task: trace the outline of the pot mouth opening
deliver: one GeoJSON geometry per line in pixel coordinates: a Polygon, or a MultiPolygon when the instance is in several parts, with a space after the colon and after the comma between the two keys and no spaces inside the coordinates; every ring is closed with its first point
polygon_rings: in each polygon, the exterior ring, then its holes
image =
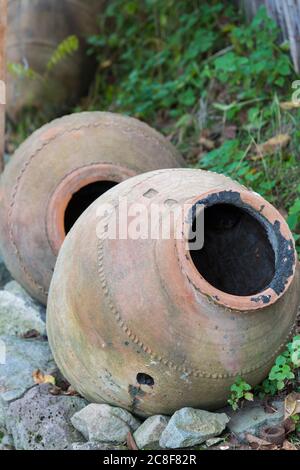
{"type": "Polygon", "coordinates": [[[73,193],[71,198],[65,210],[64,217],[64,223],[65,235],[69,232],[77,220],[82,214],[93,202],[110,189],[116,186],[119,182],[111,181],[104,181],[96,181],[92,183],[86,185],[79,189],[77,192],[73,193]]]}
{"type": "Polygon", "coordinates": [[[286,221],[276,209],[258,194],[243,189],[238,191],[229,189],[222,191],[213,190],[189,202],[190,207],[188,217],[184,219],[183,231],[186,235],[185,242],[177,242],[182,268],[192,285],[201,293],[212,299],[216,303],[237,310],[253,310],[270,305],[283,295],[290,285],[295,275],[296,257],[294,241],[286,221]],[[202,243],[195,243],[195,235],[199,235],[198,229],[202,226],[200,230],[202,243]]]}
{"type": "MultiPolygon", "coordinates": [[[[229,203],[218,203],[204,209],[204,243],[202,249],[190,250],[190,255],[197,270],[207,282],[220,291],[237,296],[245,296],[254,295],[263,291],[268,288],[275,274],[276,264],[275,248],[270,240],[265,226],[246,210],[229,203]]],[[[192,223],[194,231],[197,221],[196,215],[192,223]]]]}
{"type": "Polygon", "coordinates": [[[111,163],[95,163],[78,168],[65,175],[49,198],[46,219],[46,229],[49,243],[53,253],[56,257],[66,236],[83,213],[93,202],[115,186],[129,178],[137,175],[134,170],[111,163]]]}

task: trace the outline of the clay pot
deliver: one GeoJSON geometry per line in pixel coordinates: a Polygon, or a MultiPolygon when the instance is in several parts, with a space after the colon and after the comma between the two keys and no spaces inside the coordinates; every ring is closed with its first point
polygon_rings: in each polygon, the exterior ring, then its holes
{"type": "Polygon", "coordinates": [[[258,194],[251,192],[225,176],[199,170],[175,169],[157,171],[135,177],[121,184],[94,202],[75,225],[65,241],[59,255],[49,295],[47,325],[50,344],[57,364],[76,390],[93,402],[105,402],[125,408],[139,415],[169,414],[185,406],[216,410],[226,403],[233,383],[239,375],[254,386],[265,378],[275,359],[292,334],[300,298],[300,279],[293,239],[287,224],[279,212],[258,194]],[[170,237],[134,239],[131,222],[137,222],[132,216],[139,206],[146,212],[157,205],[164,208],[165,218],[172,212],[170,237]],[[204,208],[204,248],[189,241],[196,220],[203,228],[200,207],[204,208]],[[128,231],[130,238],[118,235],[113,239],[114,227],[124,229],[124,197],[130,213],[128,231]],[[185,208],[183,217],[176,216],[176,207],[185,208]]]}
{"type": "Polygon", "coordinates": [[[37,131],[19,148],[7,166],[1,178],[0,189],[0,247],[7,265],[14,278],[24,286],[31,295],[42,302],[46,303],[48,290],[58,252],[67,232],[89,204],[111,187],[128,178],[144,171],[160,168],[177,167],[181,165],[181,159],[176,150],[164,137],[145,124],[131,118],[109,113],[94,112],[76,114],[56,120],[37,131]]]}
{"type": "Polygon", "coordinates": [[[80,41],[80,49],[72,57],[64,59],[54,70],[47,83],[29,78],[16,76],[9,73],[7,83],[7,110],[10,116],[14,119],[24,106],[32,106],[45,109],[45,100],[48,107],[61,107],[61,103],[72,103],[83,93],[87,90],[94,69],[92,59],[87,56],[87,48],[86,37],[98,32],[97,15],[101,14],[105,4],[104,0],[50,0],[8,0],[8,17],[7,57],[8,63],[15,63],[28,66],[35,72],[44,75],[48,61],[61,42],[71,35],[76,35],[80,41]]]}

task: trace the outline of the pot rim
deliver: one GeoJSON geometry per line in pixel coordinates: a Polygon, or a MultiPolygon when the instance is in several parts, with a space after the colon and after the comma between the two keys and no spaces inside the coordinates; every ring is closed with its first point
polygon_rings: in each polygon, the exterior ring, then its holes
{"type": "Polygon", "coordinates": [[[182,270],[197,291],[204,295],[213,302],[233,310],[244,311],[251,311],[268,307],[275,303],[287,291],[295,276],[297,258],[293,236],[283,216],[269,203],[257,193],[245,189],[239,190],[235,188],[225,190],[213,189],[186,202],[190,207],[189,216],[177,222],[182,225],[179,229],[185,236],[175,240],[179,260],[182,270]],[[267,288],[253,295],[239,296],[221,291],[208,282],[197,269],[192,259],[187,236],[190,232],[191,222],[195,216],[195,211],[199,205],[205,208],[221,203],[233,205],[242,209],[254,217],[265,229],[275,255],[275,273],[267,288]]]}
{"type": "Polygon", "coordinates": [[[138,174],[133,170],[123,166],[111,163],[94,163],[75,169],[63,177],[49,198],[46,214],[46,231],[49,244],[55,256],[57,256],[61,246],[66,236],[65,227],[65,212],[74,194],[84,187],[95,182],[108,181],[119,183],[138,174]]]}

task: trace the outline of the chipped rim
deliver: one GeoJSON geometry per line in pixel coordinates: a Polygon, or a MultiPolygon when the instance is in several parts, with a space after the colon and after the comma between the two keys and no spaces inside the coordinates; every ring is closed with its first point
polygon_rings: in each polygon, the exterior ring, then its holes
{"type": "Polygon", "coordinates": [[[275,255],[275,273],[269,285],[265,290],[249,296],[238,296],[226,293],[214,287],[200,274],[193,262],[188,245],[188,239],[184,237],[176,240],[177,251],[182,270],[194,287],[197,290],[217,304],[227,307],[234,310],[247,311],[255,310],[270,306],[278,300],[286,292],[293,280],[295,273],[297,259],[294,240],[291,232],[284,218],[274,207],[258,194],[250,191],[231,189],[233,190],[213,190],[186,202],[192,206],[188,216],[183,222],[181,228],[183,234],[188,234],[197,206],[201,204],[204,208],[223,203],[234,205],[250,213],[265,229],[275,255]]]}
{"type": "Polygon", "coordinates": [[[108,181],[120,183],[137,174],[134,170],[114,164],[108,163],[100,163],[98,164],[92,164],[76,169],[64,177],[60,182],[52,194],[49,199],[46,216],[46,231],[49,244],[55,256],[57,256],[60,248],[66,236],[64,221],[66,209],[73,195],[85,186],[95,182],[108,181]]]}

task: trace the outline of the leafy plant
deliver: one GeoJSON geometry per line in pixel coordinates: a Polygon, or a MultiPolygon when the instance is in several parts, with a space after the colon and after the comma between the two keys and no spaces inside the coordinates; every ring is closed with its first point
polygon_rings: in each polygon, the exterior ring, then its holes
{"type": "Polygon", "coordinates": [[[251,391],[252,387],[242,378],[238,376],[235,382],[231,387],[230,389],[231,393],[230,398],[229,397],[228,402],[231,406],[233,410],[237,410],[239,406],[239,402],[243,399],[250,401],[253,401],[253,394],[251,391]]]}
{"type": "Polygon", "coordinates": [[[71,35],[61,42],[56,49],[49,60],[46,67],[48,73],[56,67],[68,57],[73,55],[74,53],[78,51],[79,47],[79,40],[75,35],[71,35]]]}
{"type": "Polygon", "coordinates": [[[295,429],[296,433],[300,433],[300,418],[299,414],[297,414],[292,416],[291,417],[291,418],[295,425],[295,429]]]}
{"type": "MultiPolygon", "coordinates": [[[[76,53],[79,47],[79,41],[77,37],[73,35],[64,39],[57,47],[51,56],[42,72],[34,70],[27,64],[13,63],[8,63],[8,69],[11,74],[16,77],[37,86],[39,91],[40,96],[45,105],[38,109],[33,108],[30,104],[30,95],[31,87],[29,88],[28,97],[28,104],[26,108],[22,110],[22,114],[18,118],[16,122],[8,122],[9,130],[9,134],[12,138],[13,147],[17,146],[36,129],[46,123],[51,115],[57,116],[57,106],[52,104],[52,100],[54,85],[51,79],[56,70],[69,58],[76,53]]],[[[60,111],[62,113],[63,107],[60,111]]],[[[57,88],[54,90],[57,92],[57,88]]]]}
{"type": "Polygon", "coordinates": [[[267,394],[273,395],[277,392],[283,390],[288,382],[295,379],[295,370],[300,367],[300,336],[295,336],[291,342],[287,346],[286,350],[280,355],[277,358],[274,365],[271,370],[267,379],[262,384],[263,391],[267,394]]]}
{"type": "Polygon", "coordinates": [[[291,100],[292,83],[297,77],[293,70],[286,44],[280,44],[279,28],[269,17],[265,8],[261,8],[251,23],[247,24],[231,4],[219,1],[147,0],[143,2],[136,0],[112,0],[101,18],[100,32],[88,39],[91,54],[95,55],[98,61],[98,71],[86,107],[90,109],[109,109],[113,111],[130,114],[147,121],[169,135],[191,165],[210,170],[225,173],[263,195],[272,203],[288,212],[290,225],[299,244],[299,187],[300,169],[298,153],[300,138],[297,122],[300,118],[300,109],[281,109],[281,101],[291,100]],[[261,144],[277,134],[287,134],[292,137],[289,145],[266,154],[256,152],[261,144]],[[199,145],[199,136],[203,132],[208,133],[214,149],[208,152],[199,145]],[[233,137],[226,136],[229,127],[235,128],[233,137]]]}
{"type": "MultiPolygon", "coordinates": [[[[269,373],[268,378],[263,381],[262,385],[255,387],[254,391],[261,397],[266,394],[269,395],[274,395],[284,389],[288,383],[295,381],[296,371],[300,366],[300,335],[296,335],[287,346],[284,352],[277,357],[274,364],[269,373]]],[[[230,388],[231,394],[228,402],[234,410],[238,409],[239,402],[243,399],[249,400],[253,400],[253,394],[251,391],[252,387],[243,378],[238,377],[235,382],[230,388]]],[[[300,429],[299,419],[298,415],[293,418],[297,421],[297,425],[300,429]]]]}
{"type": "Polygon", "coordinates": [[[19,78],[25,78],[33,80],[48,80],[50,72],[54,70],[58,65],[72,55],[78,50],[79,46],[79,40],[75,35],[71,35],[62,41],[57,47],[51,56],[46,65],[44,73],[40,73],[34,70],[27,65],[25,65],[18,63],[9,63],[8,68],[9,72],[19,78]]]}

